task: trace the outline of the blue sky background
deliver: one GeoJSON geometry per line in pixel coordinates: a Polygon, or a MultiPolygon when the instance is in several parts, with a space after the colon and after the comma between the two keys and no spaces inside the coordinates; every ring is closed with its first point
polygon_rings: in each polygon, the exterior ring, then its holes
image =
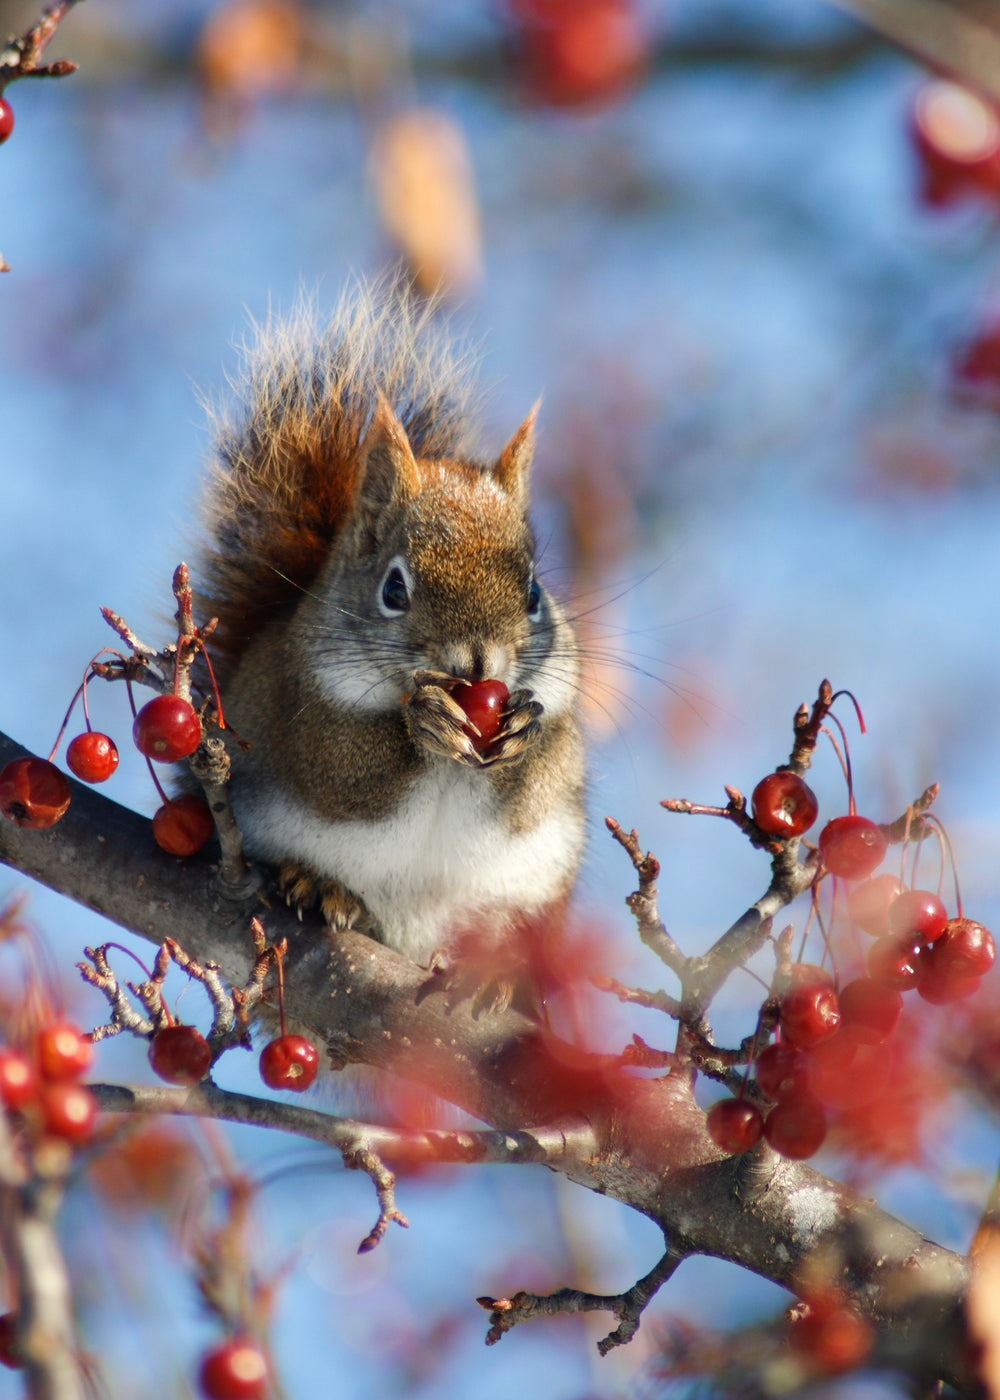
{"type": "MultiPolygon", "coordinates": [[[[609,645],[621,653],[623,705],[592,751],[592,840],[579,897],[609,938],[609,971],[645,986],[663,981],[628,925],[629,867],[602,831],[605,811],[638,830],[662,861],[661,913],[688,952],[704,948],[766,885],[766,865],[723,825],[665,816],[660,797],[723,801],[724,782],[746,789],[787,755],[791,714],[825,675],[859,695],[870,733],[852,747],[859,805],[877,819],[892,817],[932,779],[959,858],[967,911],[996,926],[1000,427],[992,413],[955,402],[948,366],[999,306],[997,212],[974,203],[941,213],[921,206],[906,117],[922,73],[886,48],[824,73],[795,62],[669,60],[669,46],[752,36],[771,46],[851,35],[850,21],[823,3],[680,0],[646,8],[668,56],[625,102],[586,116],[523,106],[502,70],[480,82],[415,69],[415,96],[444,108],[466,136],[475,173],[484,237],[484,275],[455,318],[482,347],[489,441],[498,448],[542,392],[536,514],[555,582],[564,588],[559,477],[568,433],[595,413],[617,424],[604,469],[636,503],[630,545],[599,584],[609,645]]],[[[110,639],[97,608],[110,604],[154,641],[173,565],[190,550],[192,515],[208,441],[198,394],[222,388],[247,320],[309,288],[332,304],[350,272],[377,273],[392,257],[367,184],[365,130],[347,96],[313,91],[265,101],[228,148],[209,148],[181,60],[209,5],[90,0],[64,24],[52,51],[86,58],[74,79],[11,88],[18,128],[0,153],[0,248],[14,269],[0,280],[0,508],[7,605],[0,613],[4,730],[45,754],[89,656],[110,639]],[[147,43],[165,64],[153,74],[110,63],[109,34],[147,43]]],[[[260,1259],[266,1267],[294,1261],[277,1312],[274,1343],[288,1397],[530,1394],[549,1400],[632,1394],[641,1383],[657,1309],[633,1346],[597,1361],[601,1320],[524,1327],[487,1352],[475,1294],[582,1282],[604,1293],[628,1287],[658,1256],[658,1233],[644,1220],[535,1171],[465,1171],[403,1184],[399,1204],[412,1221],[362,1261],[352,1251],[374,1219],[369,1183],[330,1169],[313,1150],[255,1133],[231,1134],[254,1172],[287,1171],[261,1195],[260,1259]],[[406,1382],[393,1348],[446,1314],[450,1326],[423,1381],[406,1382]]],[[[106,1360],[114,1395],[186,1395],[182,1378],[211,1330],[158,1228],[147,1221],[112,1239],[81,1192],[65,1212],[88,1345],[106,1360]]],[[[957,1113],[931,1149],[929,1170],[896,1172],[879,1188],[886,1203],[947,1244],[965,1246],[998,1144],[992,1127],[957,1113]]],[[[692,1261],[666,1287],[656,1307],[723,1325],[779,1305],[781,1293],[718,1263],[692,1261]]],[[[484,4],[410,2],[364,9],[438,56],[496,38],[498,14],[484,4]]],[[[30,907],[65,966],[108,933],[95,917],[39,891],[30,907]]],[[[146,812],[158,805],[142,768],[122,744],[123,764],[108,793],[146,812]]],[[[719,1028],[741,1036],[753,1021],[750,981],[724,996],[719,1028]]],[[[844,810],[843,780],[826,752],[814,777],[825,816],[844,810]]],[[[125,696],[93,687],[94,721],[127,737],[125,696]]],[[[143,1072],[141,1052],[117,1043],[100,1051],[109,1078],[143,1072]]],[[[669,1037],[650,1012],[611,1020],[662,1045],[669,1037]]],[[[253,1090],[250,1062],[223,1070],[223,1081],[253,1090]]],[[[0,30],[21,23],[22,7],[0,8],[0,30]]],[[[96,1020],[95,997],[80,992],[78,1016],[96,1020]]]]}

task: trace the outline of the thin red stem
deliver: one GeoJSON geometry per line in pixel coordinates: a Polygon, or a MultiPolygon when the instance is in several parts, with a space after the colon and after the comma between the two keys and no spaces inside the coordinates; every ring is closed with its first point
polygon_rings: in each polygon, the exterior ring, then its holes
{"type": "Polygon", "coordinates": [[[829,702],[830,707],[842,694],[848,696],[854,706],[858,720],[860,732],[864,735],[867,731],[859,704],[852,692],[848,689],[844,688],[834,693],[829,702]]]}

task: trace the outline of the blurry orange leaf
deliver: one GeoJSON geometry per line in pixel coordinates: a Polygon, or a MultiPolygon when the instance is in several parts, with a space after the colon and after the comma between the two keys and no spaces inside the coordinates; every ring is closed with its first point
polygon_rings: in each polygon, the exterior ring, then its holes
{"type": "Polygon", "coordinates": [[[371,176],[383,227],[402,253],[420,290],[428,294],[439,289],[457,292],[477,282],[481,267],[481,241],[478,209],[469,154],[462,132],[444,113],[428,109],[409,109],[384,120],[374,136],[371,153],[371,176]]]}
{"type": "Polygon", "coordinates": [[[199,67],[210,89],[248,98],[288,88],[298,68],[302,51],[302,19],[296,0],[228,0],[209,16],[200,37],[197,53],[199,67]]]}

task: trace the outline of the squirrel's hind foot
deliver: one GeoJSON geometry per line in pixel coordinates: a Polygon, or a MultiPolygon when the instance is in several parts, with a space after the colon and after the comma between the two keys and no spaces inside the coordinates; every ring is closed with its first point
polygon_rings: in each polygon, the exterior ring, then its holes
{"type": "Polygon", "coordinates": [[[278,880],[279,888],[287,904],[296,910],[301,920],[304,911],[317,905],[327,925],[333,930],[346,930],[357,926],[363,919],[366,912],[364,906],[354,895],[338,882],[320,876],[311,867],[293,862],[286,862],[280,868],[278,880]]]}

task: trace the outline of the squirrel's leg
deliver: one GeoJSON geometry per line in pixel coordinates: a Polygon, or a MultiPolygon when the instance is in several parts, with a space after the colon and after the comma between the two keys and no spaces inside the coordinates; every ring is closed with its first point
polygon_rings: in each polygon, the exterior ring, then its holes
{"type": "Polygon", "coordinates": [[[295,908],[301,918],[304,910],[318,904],[326,924],[333,929],[349,929],[360,923],[366,915],[365,907],[354,895],[338,882],[320,876],[311,867],[293,862],[285,862],[280,868],[278,880],[279,887],[288,905],[295,908]]]}

